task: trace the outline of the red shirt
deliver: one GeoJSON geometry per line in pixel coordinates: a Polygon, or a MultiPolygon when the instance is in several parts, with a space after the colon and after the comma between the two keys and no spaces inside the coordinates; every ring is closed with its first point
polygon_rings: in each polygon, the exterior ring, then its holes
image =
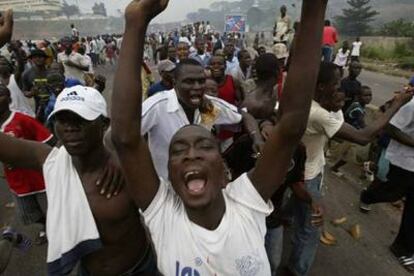
{"type": "MultiPolygon", "coordinates": [[[[3,124],[0,130],[6,134],[18,138],[45,143],[52,138],[52,134],[43,125],[33,118],[18,112],[12,112],[10,116],[3,124]]],[[[43,176],[41,171],[31,170],[27,169],[13,168],[5,164],[4,166],[5,176],[11,190],[18,196],[24,196],[45,191],[45,186],[43,176]]]]}
{"type": "MultiPolygon", "coordinates": [[[[226,75],[226,79],[223,85],[218,87],[218,97],[229,103],[233,105],[236,105],[237,98],[236,95],[236,89],[234,83],[233,77],[229,75],[226,75]]],[[[218,134],[217,137],[218,135],[219,140],[224,141],[234,136],[234,132],[225,129],[221,129],[218,134]]]]}
{"type": "Polygon", "coordinates": [[[218,97],[233,105],[236,105],[237,98],[236,95],[236,89],[234,83],[233,77],[229,75],[226,75],[226,79],[223,85],[218,87],[218,97]]]}
{"type": "Polygon", "coordinates": [[[333,46],[338,42],[337,33],[336,29],[334,27],[330,26],[326,26],[324,27],[323,36],[323,45],[326,45],[333,46]]]}

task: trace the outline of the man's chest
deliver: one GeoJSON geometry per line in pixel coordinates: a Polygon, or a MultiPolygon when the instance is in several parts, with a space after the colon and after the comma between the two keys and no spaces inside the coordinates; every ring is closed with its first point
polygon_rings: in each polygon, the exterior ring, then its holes
{"type": "Polygon", "coordinates": [[[248,276],[265,275],[269,275],[269,268],[266,254],[263,246],[263,242],[258,241],[255,245],[243,238],[238,238],[233,236],[223,244],[219,242],[213,243],[210,241],[203,241],[202,238],[195,240],[189,244],[188,237],[179,244],[174,245],[174,249],[179,249],[180,252],[164,252],[166,256],[160,258],[162,263],[162,269],[168,275],[244,275],[248,276]]]}

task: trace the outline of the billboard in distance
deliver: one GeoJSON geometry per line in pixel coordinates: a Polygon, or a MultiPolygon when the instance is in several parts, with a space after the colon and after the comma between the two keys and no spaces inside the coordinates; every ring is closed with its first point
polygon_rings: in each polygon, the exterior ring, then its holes
{"type": "Polygon", "coordinates": [[[225,26],[224,31],[227,32],[239,32],[241,33],[246,32],[246,17],[247,16],[238,14],[239,15],[232,15],[230,14],[225,16],[225,26]]]}

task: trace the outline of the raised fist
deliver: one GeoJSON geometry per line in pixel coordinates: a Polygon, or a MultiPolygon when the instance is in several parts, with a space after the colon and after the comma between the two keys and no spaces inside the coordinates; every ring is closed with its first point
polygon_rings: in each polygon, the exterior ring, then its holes
{"type": "Polygon", "coordinates": [[[148,22],[162,12],[167,7],[169,0],[134,0],[128,5],[125,11],[125,18],[127,23],[133,24],[140,20],[144,19],[148,22]]]}

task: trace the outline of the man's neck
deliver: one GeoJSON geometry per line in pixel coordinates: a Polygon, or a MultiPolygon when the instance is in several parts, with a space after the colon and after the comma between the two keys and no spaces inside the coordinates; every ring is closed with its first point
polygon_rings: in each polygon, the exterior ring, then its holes
{"type": "Polygon", "coordinates": [[[183,109],[190,124],[192,124],[194,120],[195,110],[191,108],[186,105],[179,99],[178,100],[183,109]]]}
{"type": "Polygon", "coordinates": [[[12,111],[8,110],[6,111],[1,114],[0,115],[0,125],[1,125],[10,117],[11,113],[11,112],[12,111]]]}
{"type": "Polygon", "coordinates": [[[101,144],[92,151],[87,154],[83,156],[72,156],[72,160],[75,167],[77,171],[80,175],[87,173],[99,172],[103,166],[107,163],[105,162],[110,158],[110,154],[107,152],[103,144],[101,144]]]}
{"type": "Polygon", "coordinates": [[[226,80],[226,76],[224,75],[223,75],[219,77],[213,77],[213,78],[217,83],[219,86],[225,85],[224,84],[226,80]]]}
{"type": "Polygon", "coordinates": [[[192,222],[206,229],[211,231],[216,230],[219,226],[224,216],[226,209],[225,200],[221,191],[217,198],[207,206],[201,209],[192,209],[186,207],[186,211],[189,218],[192,222]]]}
{"type": "Polygon", "coordinates": [[[165,87],[171,89],[173,88],[169,83],[164,81],[164,80],[161,79],[160,83],[165,87]]]}

